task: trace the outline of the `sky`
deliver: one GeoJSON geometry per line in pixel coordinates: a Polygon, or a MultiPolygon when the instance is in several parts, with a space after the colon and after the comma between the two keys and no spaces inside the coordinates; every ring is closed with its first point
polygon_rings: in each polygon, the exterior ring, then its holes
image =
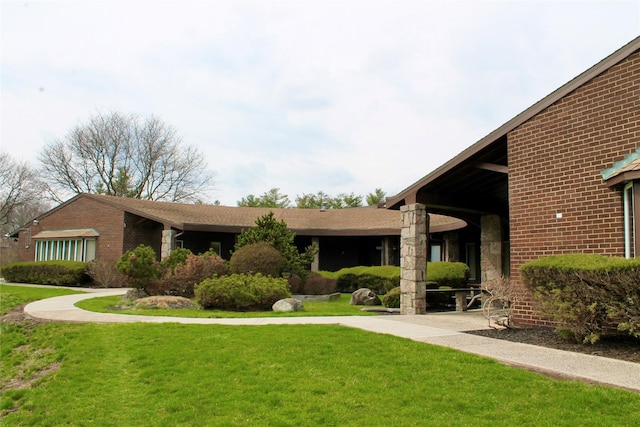
{"type": "Polygon", "coordinates": [[[572,1],[427,1],[351,0],[117,1],[0,1],[0,150],[34,165],[41,149],[96,113],[113,111],[158,117],[176,128],[184,144],[197,146],[216,175],[213,192],[203,201],[232,206],[249,194],[260,195],[274,187],[294,200],[297,195],[323,192],[333,196],[351,192],[364,195],[380,188],[392,197],[568,81],[640,35],[640,0],[572,1]]]}

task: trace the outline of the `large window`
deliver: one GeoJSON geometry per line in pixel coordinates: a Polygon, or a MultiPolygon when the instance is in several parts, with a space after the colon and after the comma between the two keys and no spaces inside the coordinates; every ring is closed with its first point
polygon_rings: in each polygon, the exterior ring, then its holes
{"type": "Polygon", "coordinates": [[[95,258],[95,251],[96,243],[95,239],[62,239],[58,240],[36,240],[35,245],[35,261],[65,260],[89,262],[95,258]]]}
{"type": "Polygon", "coordinates": [[[624,186],[624,225],[625,247],[625,258],[633,258],[637,256],[636,245],[636,226],[637,216],[635,210],[636,208],[634,198],[634,183],[631,182],[624,186]]]}

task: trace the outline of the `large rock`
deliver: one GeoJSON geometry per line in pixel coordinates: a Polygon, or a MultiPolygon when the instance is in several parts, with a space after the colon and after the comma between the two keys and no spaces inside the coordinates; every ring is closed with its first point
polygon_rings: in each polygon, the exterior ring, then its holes
{"type": "Polygon", "coordinates": [[[302,302],[296,299],[292,298],[286,298],[280,300],[273,304],[272,309],[274,311],[282,312],[286,312],[303,311],[304,307],[302,302]]]}
{"type": "Polygon", "coordinates": [[[381,305],[381,301],[377,295],[371,290],[367,288],[361,288],[352,293],[350,301],[350,305],[366,305],[368,306],[381,305]]]}
{"type": "Polygon", "coordinates": [[[188,299],[183,297],[173,296],[149,296],[151,297],[141,298],[135,301],[135,307],[141,306],[173,309],[180,309],[195,308],[195,305],[188,299]]]}

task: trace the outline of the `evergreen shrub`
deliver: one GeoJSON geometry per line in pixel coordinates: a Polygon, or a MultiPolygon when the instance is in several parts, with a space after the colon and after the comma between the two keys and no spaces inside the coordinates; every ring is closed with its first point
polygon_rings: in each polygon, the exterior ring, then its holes
{"type": "Polygon", "coordinates": [[[262,242],[245,245],[234,252],[230,260],[230,271],[235,274],[253,274],[260,273],[265,276],[280,277],[285,269],[287,262],[284,256],[270,244],[262,242]]]}
{"type": "Polygon", "coordinates": [[[291,296],[286,279],[282,278],[267,277],[259,273],[254,275],[235,274],[207,279],[196,286],[195,291],[196,300],[202,308],[207,309],[233,310],[238,311],[270,310],[273,304],[277,301],[291,296]]]}
{"type": "Polygon", "coordinates": [[[40,261],[38,262],[19,262],[10,264],[1,268],[2,275],[7,282],[65,286],[79,286],[84,285],[90,282],[90,278],[87,273],[87,267],[86,263],[77,261],[40,261]]]}
{"type": "Polygon", "coordinates": [[[591,254],[567,254],[540,258],[521,265],[520,272],[522,281],[533,293],[538,303],[538,308],[542,314],[558,324],[558,330],[565,330],[578,341],[594,343],[607,333],[609,325],[617,325],[618,330],[640,338],[640,263],[640,259],[628,259],[591,254]]]}
{"type": "Polygon", "coordinates": [[[382,303],[385,307],[390,308],[400,308],[400,302],[401,288],[398,286],[388,291],[382,298],[382,303]]]}
{"type": "Polygon", "coordinates": [[[159,279],[161,274],[161,266],[157,259],[155,251],[151,247],[144,245],[139,246],[124,253],[116,265],[117,270],[121,273],[125,275],[128,285],[146,291],[146,287],[151,287],[151,282],[159,279]]]}

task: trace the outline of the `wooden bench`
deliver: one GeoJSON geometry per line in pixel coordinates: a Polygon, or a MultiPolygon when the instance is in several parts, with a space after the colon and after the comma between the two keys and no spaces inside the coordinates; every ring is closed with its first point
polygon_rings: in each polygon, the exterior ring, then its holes
{"type": "Polygon", "coordinates": [[[480,287],[465,287],[467,288],[435,289],[426,289],[427,294],[432,293],[446,293],[455,295],[456,305],[456,311],[465,311],[480,297],[482,293],[480,287]],[[469,293],[473,293],[470,301],[467,304],[467,297],[471,294],[469,293]]]}

